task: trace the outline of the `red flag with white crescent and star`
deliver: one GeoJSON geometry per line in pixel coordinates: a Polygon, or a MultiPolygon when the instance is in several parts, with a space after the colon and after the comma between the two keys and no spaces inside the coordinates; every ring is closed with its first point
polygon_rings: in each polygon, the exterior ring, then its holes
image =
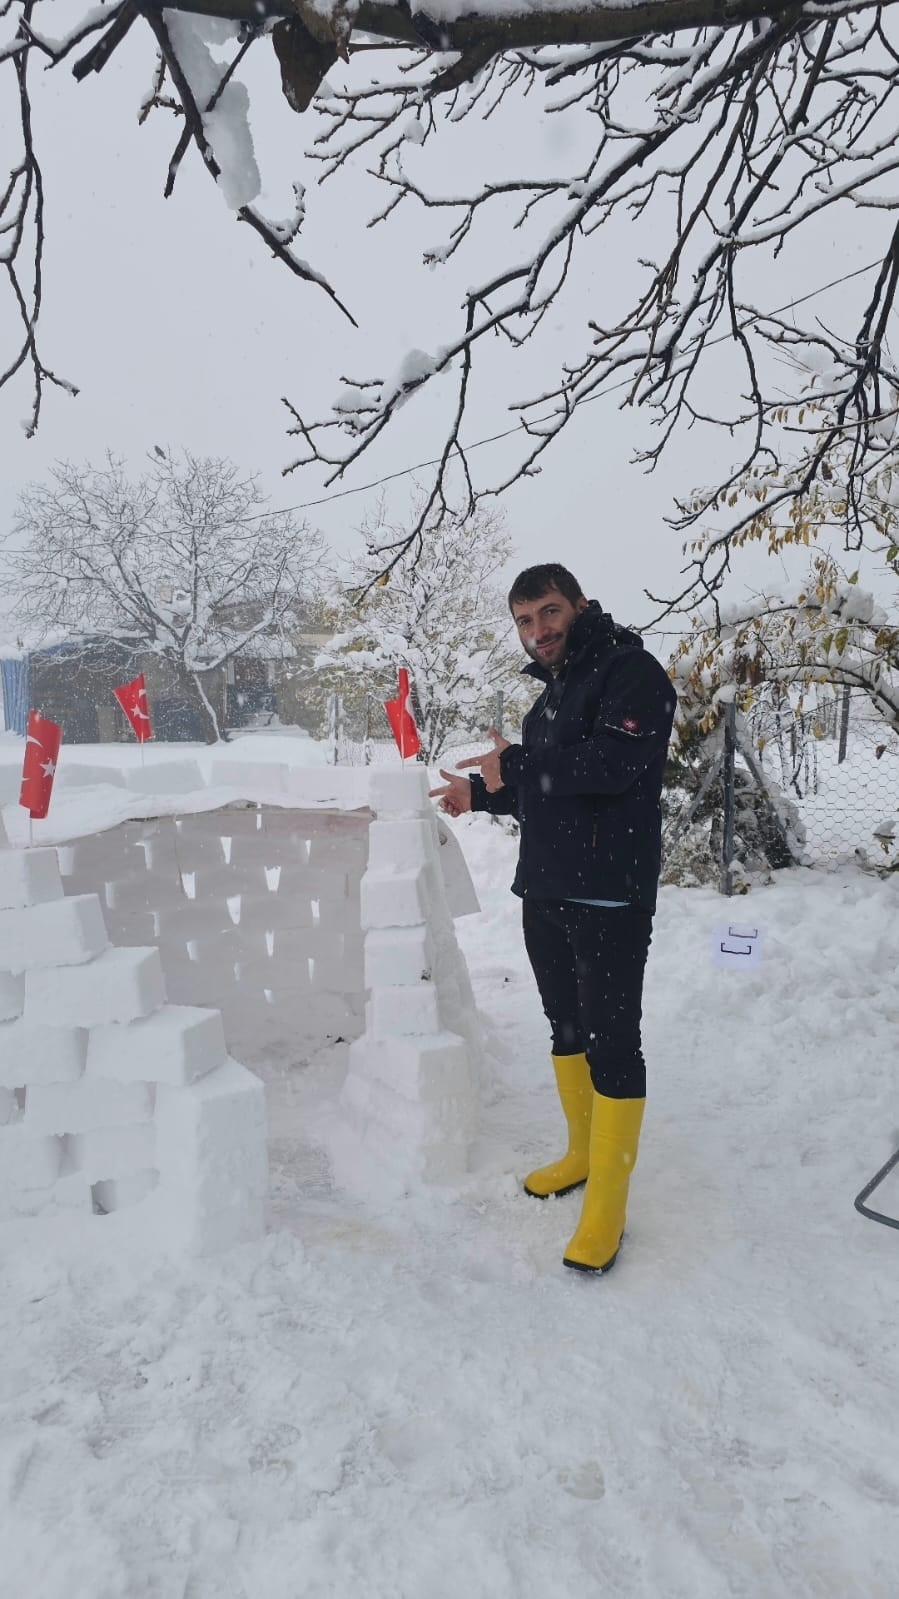
{"type": "Polygon", "coordinates": [[[414,719],[409,708],[410,691],[408,669],[400,668],[398,672],[398,694],[396,699],[385,702],[385,708],[402,759],[416,755],[421,749],[420,740],[414,719]]]}
{"type": "Polygon", "coordinates": [[[19,803],[28,811],[32,819],[44,819],[48,813],[62,735],[62,727],[34,710],[30,710],[27,724],[26,743],[19,803]]]}
{"type": "Polygon", "coordinates": [[[135,679],[114,689],[114,696],[125,714],[139,743],[151,740],[152,732],[144,673],[140,673],[135,679]]]}

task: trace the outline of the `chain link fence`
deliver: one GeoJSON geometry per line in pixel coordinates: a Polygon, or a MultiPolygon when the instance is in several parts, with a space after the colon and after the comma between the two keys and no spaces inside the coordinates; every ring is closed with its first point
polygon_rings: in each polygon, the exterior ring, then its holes
{"type": "Polygon", "coordinates": [[[810,705],[785,696],[774,705],[764,701],[744,716],[728,705],[722,726],[704,740],[691,759],[673,759],[663,799],[664,827],[663,881],[684,884],[717,882],[725,894],[746,889],[753,874],[793,864],[835,869],[851,864],[875,871],[899,869],[899,736],[878,716],[866,694],[843,687],[810,705]]]}
{"type": "MultiPolygon", "coordinates": [[[[879,716],[865,693],[842,686],[830,700],[810,709],[788,711],[764,733],[754,730],[765,772],[782,790],[796,810],[804,829],[804,858],[810,865],[839,866],[849,859],[877,867],[896,863],[899,838],[899,735],[879,716]]],[[[753,728],[751,712],[747,722],[753,728]]]]}

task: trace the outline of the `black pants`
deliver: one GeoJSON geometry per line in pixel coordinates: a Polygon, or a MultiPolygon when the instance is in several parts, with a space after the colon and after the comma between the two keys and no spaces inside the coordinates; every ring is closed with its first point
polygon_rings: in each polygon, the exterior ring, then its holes
{"type": "Polygon", "coordinates": [[[526,949],[552,1031],[552,1048],[555,1055],[586,1054],[595,1091],[612,1098],[644,1098],[646,1079],[640,1032],[643,977],[651,937],[652,915],[630,907],[606,908],[559,900],[537,900],[525,897],[523,904],[523,926],[526,949]]]}

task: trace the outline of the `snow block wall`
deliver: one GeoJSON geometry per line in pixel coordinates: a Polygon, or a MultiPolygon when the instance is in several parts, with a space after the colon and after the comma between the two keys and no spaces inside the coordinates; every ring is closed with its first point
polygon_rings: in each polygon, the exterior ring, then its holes
{"type": "Polygon", "coordinates": [[[420,768],[374,770],[371,779],[370,802],[375,815],[370,827],[368,861],[360,892],[367,1001],[364,1032],[350,1046],[348,1072],[329,1140],[336,1178],[345,1186],[378,1199],[423,1181],[447,1182],[465,1174],[476,1114],[480,1035],[467,969],[457,944],[441,870],[438,824],[427,798],[427,774],[420,768]]]}
{"type": "Polygon", "coordinates": [[[346,1085],[320,1121],[338,1183],[369,1194],[401,1193],[417,1181],[448,1181],[465,1172],[475,1113],[480,1034],[466,966],[456,943],[453,916],[479,908],[460,849],[427,802],[427,774],[422,768],[373,770],[345,796],[313,792],[270,798],[271,774],[231,773],[231,794],[185,799],[183,812],[131,819],[50,850],[0,849],[0,1082],[5,1097],[0,1102],[0,1214],[30,1214],[71,1205],[103,1213],[139,1204],[165,1234],[199,1250],[225,1246],[260,1231],[265,1185],[263,1085],[231,1057],[276,1074],[300,1067],[322,1043],[349,1041],[346,1085]]]}
{"type": "Polygon", "coordinates": [[[169,998],[177,1003],[214,1007],[222,1013],[229,1051],[249,1065],[295,1061],[304,1041],[355,1037],[363,1027],[363,951],[359,919],[360,883],[366,860],[369,813],[304,810],[244,804],[189,814],[126,822],[106,832],[79,839],[59,852],[67,896],[98,892],[110,941],[121,946],[153,944],[158,948],[169,998]]]}
{"type": "Polygon", "coordinates": [[[0,1219],[74,1210],[95,1217],[137,1207],[144,1236],[175,1252],[202,1253],[252,1239],[262,1234],[267,1171],[264,1089],[260,1080],[228,1057],[220,1015],[204,1008],[166,1004],[163,965],[156,947],[112,948],[98,897],[91,893],[65,896],[55,849],[12,849],[0,838],[0,1219]]]}

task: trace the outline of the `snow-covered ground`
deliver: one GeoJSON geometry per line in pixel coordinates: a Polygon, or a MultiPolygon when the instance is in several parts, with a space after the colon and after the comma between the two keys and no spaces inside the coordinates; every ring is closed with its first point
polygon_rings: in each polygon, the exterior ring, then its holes
{"type": "MultiPolygon", "coordinates": [[[[899,1548],[898,1235],[857,1215],[851,1199],[899,1140],[896,966],[899,880],[800,870],[727,905],[709,890],[663,890],[648,974],[645,1034],[651,1090],[625,1245],[614,1273],[596,1281],[563,1270],[560,1257],[578,1215],[578,1195],[540,1204],[522,1194],[518,1178],[557,1147],[559,1118],[550,1085],[547,1030],[523,955],[511,882],[515,842],[482,816],[457,824],[484,910],[457,924],[489,1036],[476,1169],[461,1187],[362,1203],[334,1189],[310,1129],[341,1080],[344,1045],[269,1074],[273,1169],[271,1231],[264,1242],[182,1269],[108,1240],[99,1252],[66,1231],[66,1218],[5,1229],[0,1294],[0,1597],[7,1599],[636,1599],[894,1599],[899,1548]],[[721,970],[709,956],[714,927],[747,914],[765,931],[764,963],[744,974],[721,970]]],[[[899,1216],[899,1181],[873,1202],[899,1216]]]]}

